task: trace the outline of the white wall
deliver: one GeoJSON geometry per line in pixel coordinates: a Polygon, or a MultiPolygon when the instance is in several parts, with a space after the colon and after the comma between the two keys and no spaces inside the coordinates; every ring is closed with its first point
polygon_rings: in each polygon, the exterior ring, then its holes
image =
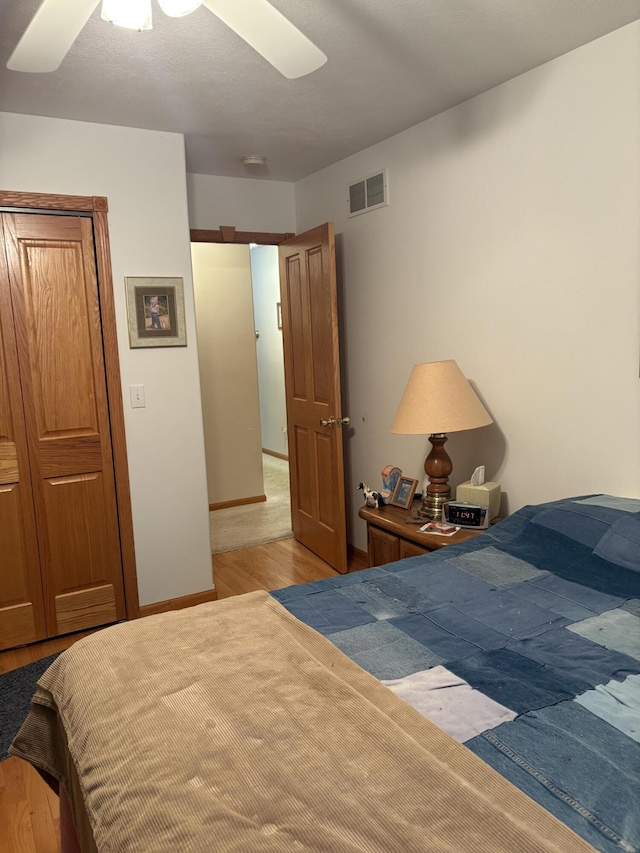
{"type": "Polygon", "coordinates": [[[290,183],[195,174],[187,174],[190,228],[215,230],[222,226],[235,226],[237,230],[271,232],[295,232],[294,184],[290,183]]]}
{"type": "Polygon", "coordinates": [[[207,469],[209,503],[213,504],[264,495],[256,348],[252,293],[250,250],[248,245],[231,245],[192,243],[192,254],[207,469]]]}
{"type": "Polygon", "coordinates": [[[280,454],[288,455],[287,426],[284,375],[284,363],[282,330],[278,329],[276,305],[281,302],[280,291],[278,249],[274,246],[258,246],[251,249],[251,269],[255,324],[261,335],[256,343],[258,369],[262,447],[280,454]]]}
{"type": "Polygon", "coordinates": [[[448,447],[454,462],[453,484],[467,478],[476,464],[486,463],[488,478],[501,480],[510,513],[525,504],[596,491],[640,497],[640,332],[640,22],[636,22],[295,184],[298,232],[327,220],[335,221],[343,283],[345,325],[347,405],[354,429],[348,448],[352,524],[357,547],[366,548],[364,525],[356,516],[361,497],[354,487],[362,479],[375,486],[383,464],[398,464],[408,476],[422,478],[427,438],[390,435],[389,428],[413,363],[455,358],[495,418],[494,426],[450,436],[448,447]],[[388,168],[390,206],[350,219],[346,215],[347,183],[382,167],[388,168]]]}
{"type": "Polygon", "coordinates": [[[189,244],[184,148],[182,135],[4,113],[0,115],[0,187],[7,190],[108,197],[110,234],[119,352],[122,377],[140,603],[147,604],[210,589],[212,582],[202,426],[189,244]],[[124,276],[183,276],[184,280],[188,347],[129,350],[124,276]],[[129,384],[145,384],[147,408],[132,410],[129,404],[129,384]]]}

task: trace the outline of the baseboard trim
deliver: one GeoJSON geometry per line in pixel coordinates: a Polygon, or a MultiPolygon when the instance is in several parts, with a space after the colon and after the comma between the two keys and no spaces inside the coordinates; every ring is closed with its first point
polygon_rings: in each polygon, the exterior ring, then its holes
{"type": "Polygon", "coordinates": [[[262,448],[262,453],[287,461],[289,461],[289,456],[275,451],[269,450],[265,448],[262,448]]]}
{"type": "Polygon", "coordinates": [[[250,497],[217,503],[209,504],[209,510],[213,511],[221,509],[246,505],[266,501],[266,495],[262,495],[252,496],[250,497]]]}
{"type": "Polygon", "coordinates": [[[369,560],[367,552],[357,548],[351,544],[347,544],[347,550],[348,558],[363,563],[363,568],[367,568],[369,564],[369,560]]]}
{"type": "Polygon", "coordinates": [[[216,589],[206,591],[155,603],[148,605],[140,606],[139,611],[141,617],[149,616],[181,609],[196,605],[213,601],[217,601],[218,595],[216,589]]]}

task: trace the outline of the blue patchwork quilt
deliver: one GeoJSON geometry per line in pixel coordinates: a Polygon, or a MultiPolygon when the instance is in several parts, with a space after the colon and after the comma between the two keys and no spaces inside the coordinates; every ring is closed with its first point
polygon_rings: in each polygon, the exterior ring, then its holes
{"type": "Polygon", "coordinates": [[[526,507],[472,540],[425,555],[272,593],[292,614],[327,637],[349,657],[451,733],[496,770],[604,853],[640,851],[640,501],[597,494],[526,507]]]}

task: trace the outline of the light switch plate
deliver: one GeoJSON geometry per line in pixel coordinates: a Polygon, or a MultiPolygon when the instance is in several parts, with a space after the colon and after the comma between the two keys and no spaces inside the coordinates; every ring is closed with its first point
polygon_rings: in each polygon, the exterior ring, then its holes
{"type": "Polygon", "coordinates": [[[130,385],[131,408],[142,408],[146,407],[144,385],[140,384],[141,385],[130,385]]]}

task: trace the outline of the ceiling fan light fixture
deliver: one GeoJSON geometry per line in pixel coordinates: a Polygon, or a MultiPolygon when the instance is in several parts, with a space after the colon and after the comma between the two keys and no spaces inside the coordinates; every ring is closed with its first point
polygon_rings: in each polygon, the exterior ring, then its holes
{"type": "Polygon", "coordinates": [[[202,5],[203,0],[158,0],[160,6],[162,10],[167,16],[174,17],[182,17],[188,15],[202,5]]]}
{"type": "Polygon", "coordinates": [[[102,5],[101,18],[118,26],[139,31],[152,29],[152,13],[151,0],[103,0],[102,5]]]}

